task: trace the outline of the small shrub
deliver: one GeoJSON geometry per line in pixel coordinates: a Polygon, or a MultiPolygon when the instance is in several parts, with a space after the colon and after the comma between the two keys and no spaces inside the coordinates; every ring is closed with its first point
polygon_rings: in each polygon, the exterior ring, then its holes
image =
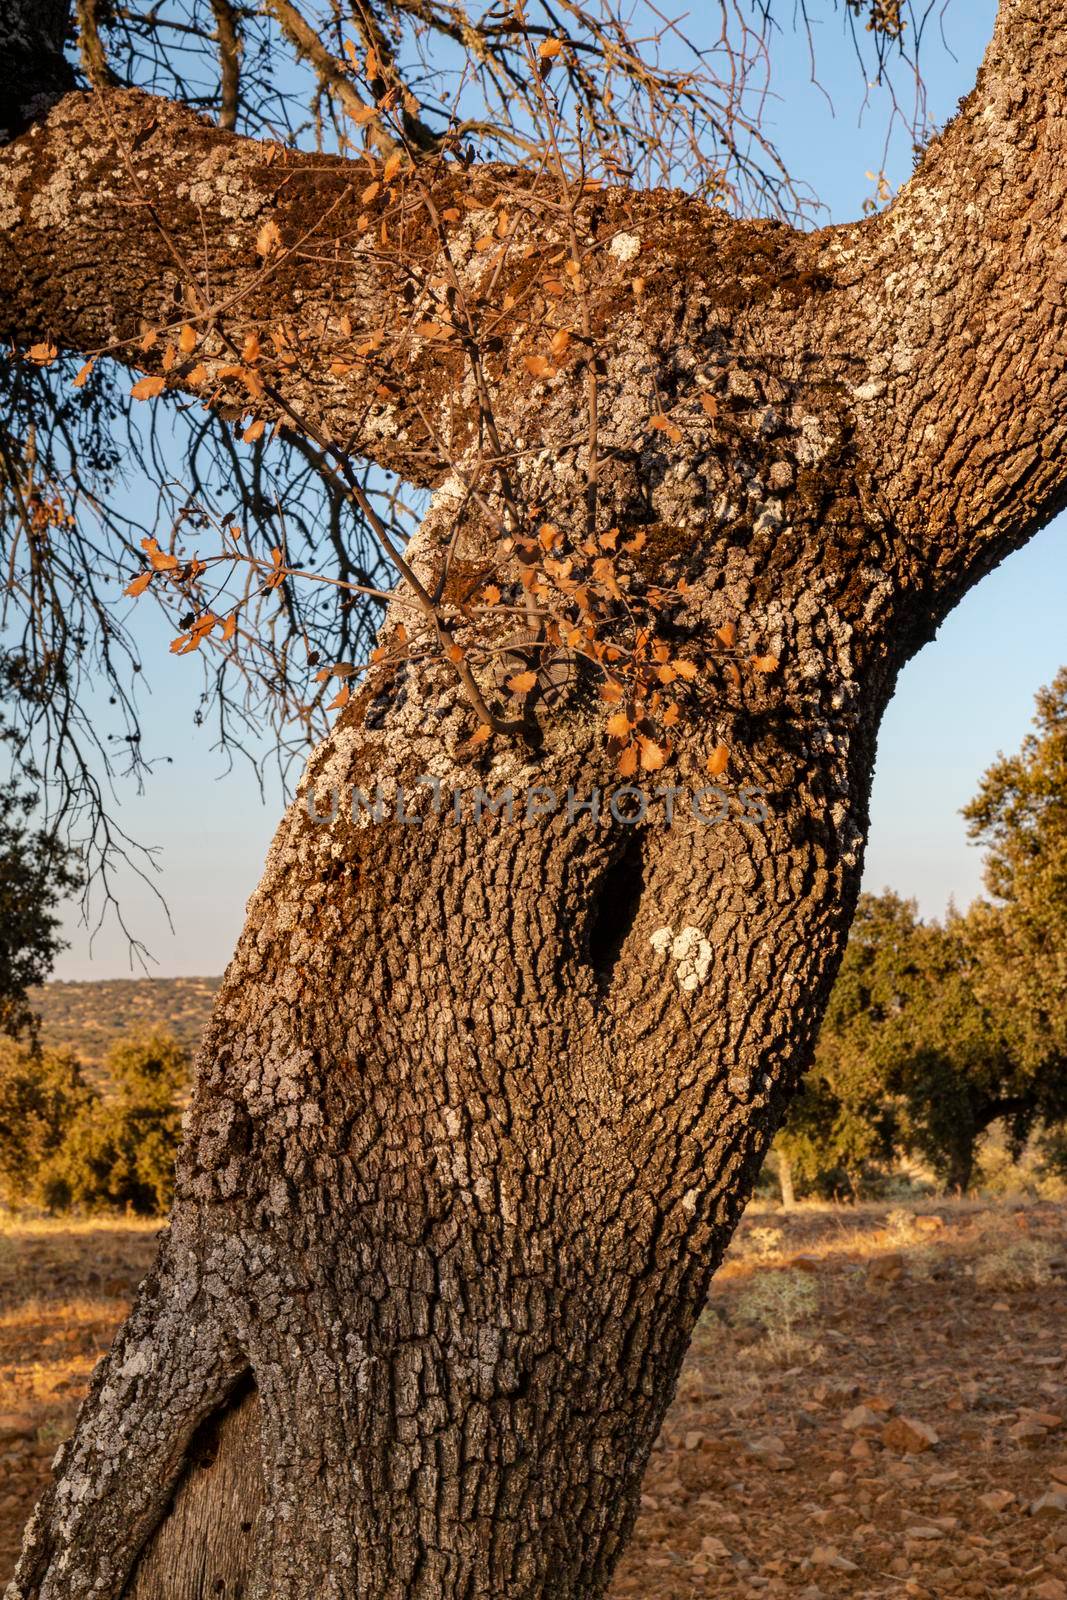
{"type": "Polygon", "coordinates": [[[760,1324],[768,1335],[791,1335],[796,1325],[816,1314],[819,1304],[818,1290],[810,1274],[789,1270],[761,1273],[752,1286],[739,1297],[736,1307],[736,1315],[739,1320],[760,1324]]]}
{"type": "Polygon", "coordinates": [[[981,1257],[974,1266],[975,1283],[986,1289],[999,1290],[1022,1290],[1044,1286],[1052,1280],[1051,1261],[1055,1252],[1044,1241],[1027,1239],[1008,1244],[981,1257]]]}

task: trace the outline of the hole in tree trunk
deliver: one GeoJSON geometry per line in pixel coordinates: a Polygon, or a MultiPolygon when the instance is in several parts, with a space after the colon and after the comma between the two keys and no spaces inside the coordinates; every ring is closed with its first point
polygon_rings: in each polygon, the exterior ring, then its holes
{"type": "Polygon", "coordinates": [[[643,829],[635,827],[630,830],[614,860],[606,868],[597,887],[587,926],[588,960],[603,988],[610,984],[625,940],[636,919],[644,887],[645,862],[643,829]]]}
{"type": "Polygon", "coordinates": [[[122,1600],[245,1600],[254,1559],[257,1527],[263,1503],[263,1489],[258,1395],[250,1372],[234,1391],[225,1407],[196,1429],[187,1450],[184,1469],[167,1512],[147,1542],[123,1593],[122,1600]]]}

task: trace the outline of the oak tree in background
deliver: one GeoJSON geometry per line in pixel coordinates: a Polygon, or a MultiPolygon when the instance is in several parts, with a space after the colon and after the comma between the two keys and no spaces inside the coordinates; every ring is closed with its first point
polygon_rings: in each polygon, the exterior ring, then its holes
{"type": "Polygon", "coordinates": [[[993,901],[976,903],[968,917],[970,940],[984,995],[1006,1017],[1013,1049],[1033,1071],[1067,1076],[1067,667],[1036,698],[1035,728],[1016,755],[999,757],[985,773],[977,796],[964,811],[972,838],[986,847],[985,883],[993,901]]]}
{"type": "MultiPolygon", "coordinates": [[[[200,1056],[170,1227],[29,1529],[11,1600],[184,1597],[239,1588],[258,1598],[590,1600],[604,1592],[631,1525],[642,1471],[713,1271],[812,1048],[857,897],[877,728],[900,668],[972,584],[1062,507],[1067,479],[1063,281],[1065,0],[1003,0],[979,83],[889,210],[854,225],[801,233],[784,221],[737,221],[695,164],[692,191],[642,188],[690,149],[683,87],[636,66],[631,125],[596,129],[617,35],[595,40],[597,17],[500,4],[454,41],[479,76],[490,44],[514,46],[502,94],[526,96],[511,125],[529,144],[484,163],[422,104],[393,49],[401,22],[445,7],[340,8],[320,27],[301,6],[213,7],[223,90],[204,99],[196,39],[155,8],[150,91],[116,85],[103,6],[79,6],[91,93],[70,86],[60,0],[20,0],[1,21],[9,143],[0,155],[4,337],[51,381],[129,367],[130,404],[229,416],[249,449],[281,429],[307,450],[401,576],[364,678],[342,673],[338,717],[279,830],[200,1056]],[[245,17],[271,19],[264,75],[287,43],[310,60],[347,141],[339,153],[297,150],[270,120],[237,126],[245,17]],[[584,803],[630,776],[689,794],[722,775],[764,790],[766,816],[732,800],[719,818],[665,794],[638,824],[584,803]],[[404,545],[377,511],[359,464],[374,463],[433,496],[417,534],[404,545]],[[593,93],[569,126],[552,82],[582,85],[587,64],[593,93]],[[210,1473],[184,1471],[205,1426],[221,1429],[210,1473]],[[473,814],[472,791],[510,786],[519,803],[473,814]],[[383,821],[348,801],[382,788],[383,821]]],[[[300,565],[284,538],[259,551],[195,495],[178,527],[147,536],[137,588],[186,600],[176,648],[193,655],[237,635],[250,604],[285,602],[300,565]],[[251,589],[226,588],[226,552],[251,589]]],[[[23,537],[63,551],[63,514],[27,506],[23,537]]],[[[849,5],[893,35],[902,8],[849,5]]]]}
{"type": "Polygon", "coordinates": [[[922,1158],[948,1190],[964,1192],[971,1186],[979,1143],[994,1123],[1003,1122],[1012,1148],[1020,1150],[1039,1121],[1054,1124],[1067,1113],[1067,1075],[1046,1034],[1043,1051],[1028,1055],[1016,1046],[1014,1008],[995,1002],[973,938],[975,918],[985,923],[982,905],[962,916],[951,912],[944,923],[920,921],[915,904],[889,893],[861,896],[845,953],[821,1029],[814,1061],[776,1143],[804,1186],[846,1187],[858,1195],[867,1170],[887,1166],[902,1153],[922,1158]]]}
{"type": "MultiPolygon", "coordinates": [[[[76,856],[54,829],[35,825],[34,814],[39,809],[40,787],[33,787],[36,769],[25,765],[0,781],[0,1033],[13,1037],[34,1036],[38,1022],[29,992],[48,977],[57,956],[66,945],[60,936],[58,908],[63,899],[80,889],[82,876],[76,856]]],[[[0,652],[0,754],[6,754],[17,736],[3,709],[14,691],[12,663],[0,652]]]]}

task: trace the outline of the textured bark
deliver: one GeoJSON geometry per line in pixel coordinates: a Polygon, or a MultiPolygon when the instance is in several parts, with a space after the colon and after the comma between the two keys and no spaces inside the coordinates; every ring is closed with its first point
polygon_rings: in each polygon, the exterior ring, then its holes
{"type": "MultiPolygon", "coordinates": [[[[616,787],[596,713],[575,693],[546,722],[542,749],[469,747],[472,713],[448,671],[427,665],[372,679],[312,760],[302,793],[280,826],[201,1054],[172,1221],[156,1268],[96,1380],[30,1531],[10,1600],[245,1594],[252,1600],[592,1600],[603,1594],[631,1524],[642,1471],[713,1271],[812,1043],[857,895],[877,727],[898,669],[972,582],[1058,509],[1067,483],[1061,270],[1064,4],[1006,4],[979,88],[885,218],[802,238],[780,227],[733,224],[676,195],[590,197],[582,220],[599,243],[590,273],[603,357],[601,522],[646,528],[649,575],[691,585],[682,627],[695,639],[740,618],[743,645],[780,656],[781,672],[722,691],[700,736],[681,747],[671,782],[697,790],[708,741],[724,740],[744,761],[738,777],[767,791],[763,822],[734,800],[718,822],[660,802],[640,827],[587,811],[526,815],[525,790],[536,784],[583,798],[616,787]],[[305,802],[380,784],[390,815],[311,820],[305,802]],[[683,422],[683,441],[634,444],[656,396],[683,422]],[[211,1494],[188,1463],[207,1427],[224,1412],[211,1494]],[[473,816],[472,791],[512,785],[518,809],[473,816]],[[629,293],[620,229],[640,241],[644,300],[629,293]],[[446,796],[434,815],[427,772],[446,796]]],[[[237,333],[284,313],[311,333],[341,305],[363,330],[394,314],[397,289],[340,201],[328,224],[349,247],[299,260],[259,292],[252,241],[264,215],[278,216],[286,243],[344,193],[345,164],[278,158],[137,95],[70,97],[0,158],[5,333],[85,350],[159,320],[185,289],[172,262],[207,239],[213,295],[241,294],[237,333]],[[137,209],[122,144],[136,147],[137,209]]],[[[466,449],[470,403],[459,374],[414,352],[397,400],[368,407],[354,380],[294,391],[325,425],[436,492],[412,559],[431,577],[463,492],[444,464],[466,449]]],[[[583,378],[575,366],[545,385],[514,376],[526,332],[508,325],[492,372],[523,492],[551,518],[581,499],[583,378]]],[[[459,556],[477,567],[494,534],[475,512],[464,520],[459,556]]],[[[523,222],[543,250],[554,242],[552,216],[523,222]]],[[[487,198],[513,179],[496,170],[474,178],[487,198]]]]}

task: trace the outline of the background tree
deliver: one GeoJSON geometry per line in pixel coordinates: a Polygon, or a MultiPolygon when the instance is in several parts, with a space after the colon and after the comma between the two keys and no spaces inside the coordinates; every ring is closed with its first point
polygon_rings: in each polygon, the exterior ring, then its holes
{"type": "Polygon", "coordinates": [[[1067,1112],[1067,1078],[1048,1055],[1027,1060],[1016,1050],[1011,1012],[994,1008],[985,997],[986,971],[977,953],[970,918],[951,913],[945,924],[920,921],[915,904],[890,893],[861,897],[847,949],[820,1035],[813,1066],[778,1138],[801,1183],[828,1191],[845,1176],[854,1195],[859,1193],[866,1168],[883,1169],[899,1154],[918,1155],[929,1163],[947,1188],[964,1193],[972,1182],[978,1145],[993,1123],[1004,1121],[1012,1147],[1019,1151],[1039,1121],[1055,1122],[1067,1112]]]}
{"type": "MultiPolygon", "coordinates": [[[[0,783],[0,1031],[10,1036],[33,1032],[36,1020],[28,991],[46,979],[57,955],[66,945],[59,935],[60,920],[56,911],[62,899],[80,889],[82,876],[76,856],[52,828],[34,827],[31,820],[41,801],[40,776],[31,766],[0,783]],[[29,787],[36,775],[37,788],[29,787]]],[[[8,699],[17,680],[16,664],[0,653],[0,707],[8,699]]],[[[13,728],[0,711],[0,751],[8,754],[17,737],[13,728]]]]}
{"type": "Polygon", "coordinates": [[[87,1084],[76,1056],[70,1051],[27,1050],[8,1040],[0,1040],[0,1199],[6,1207],[33,1206],[48,1210],[63,1208],[66,1199],[62,1180],[55,1182],[57,1165],[62,1168],[64,1146],[76,1121],[94,1103],[96,1096],[87,1084]]]}
{"type": "Polygon", "coordinates": [[[172,1199],[174,1162],[180,1141],[182,1105],[187,1087],[188,1055],[173,1039],[163,1033],[125,1040],[112,1048],[105,1061],[103,1092],[89,1084],[74,1052],[19,1048],[6,1042],[0,1055],[0,1197],[7,1206],[32,1206],[52,1212],[132,1211],[144,1215],[164,1214],[172,1199]]]}
{"type": "MultiPolygon", "coordinates": [[[[198,1062],[170,1227],[31,1526],[11,1595],[17,1600],[153,1600],[220,1583],[257,1599],[590,1600],[604,1592],[632,1522],[641,1476],[714,1269],[809,1057],[857,900],[878,725],[901,666],[974,582],[1060,509],[1067,470],[1067,371],[1062,364],[1063,0],[1005,0],[978,86],[885,214],[812,233],[733,217],[700,194],[631,183],[626,128],[602,143],[552,96],[588,58],[585,24],[558,28],[519,4],[487,14],[520,49],[534,155],[487,165],[415,137],[420,102],[359,21],[326,63],[351,90],[343,153],[305,151],[197,116],[175,71],[144,91],[109,85],[63,94],[60,7],[8,6],[0,61],[21,132],[0,155],[2,331],[31,366],[124,364],[132,403],[230,413],[248,447],[287,427],[360,511],[400,576],[364,677],[340,660],[339,717],[278,833],[198,1062]],[[432,495],[419,531],[401,550],[367,494],[360,464],[371,462],[432,495]],[[623,778],[670,778],[657,810],[593,804],[623,778]],[[712,822],[684,796],[729,772],[762,806],[729,792],[712,822]],[[212,1472],[183,1474],[202,1429],[219,1430],[212,1472]],[[473,811],[473,789],[518,789],[518,808],[473,811]]],[[[259,555],[209,519],[148,543],[131,587],[185,603],[175,648],[196,655],[298,579],[283,540],[259,555]]],[[[645,73],[633,76],[658,146],[668,135],[645,73]]]]}
{"type": "Polygon", "coordinates": [[[121,1042],[108,1053],[105,1064],[108,1093],[83,1105],[71,1124],[51,1168],[52,1205],[90,1210],[128,1210],[143,1215],[165,1214],[173,1196],[174,1163],[181,1137],[181,1104],[187,1085],[189,1060],[183,1049],[168,1035],[154,1034],[121,1042]]]}
{"type": "Polygon", "coordinates": [[[978,902],[969,914],[966,929],[983,992],[1004,1018],[1014,1050],[1033,1072],[1063,1077],[1067,1074],[1067,667],[1036,698],[1035,728],[1016,755],[1000,758],[987,770],[975,799],[964,809],[971,837],[985,847],[985,881],[993,902],[978,902]]]}

